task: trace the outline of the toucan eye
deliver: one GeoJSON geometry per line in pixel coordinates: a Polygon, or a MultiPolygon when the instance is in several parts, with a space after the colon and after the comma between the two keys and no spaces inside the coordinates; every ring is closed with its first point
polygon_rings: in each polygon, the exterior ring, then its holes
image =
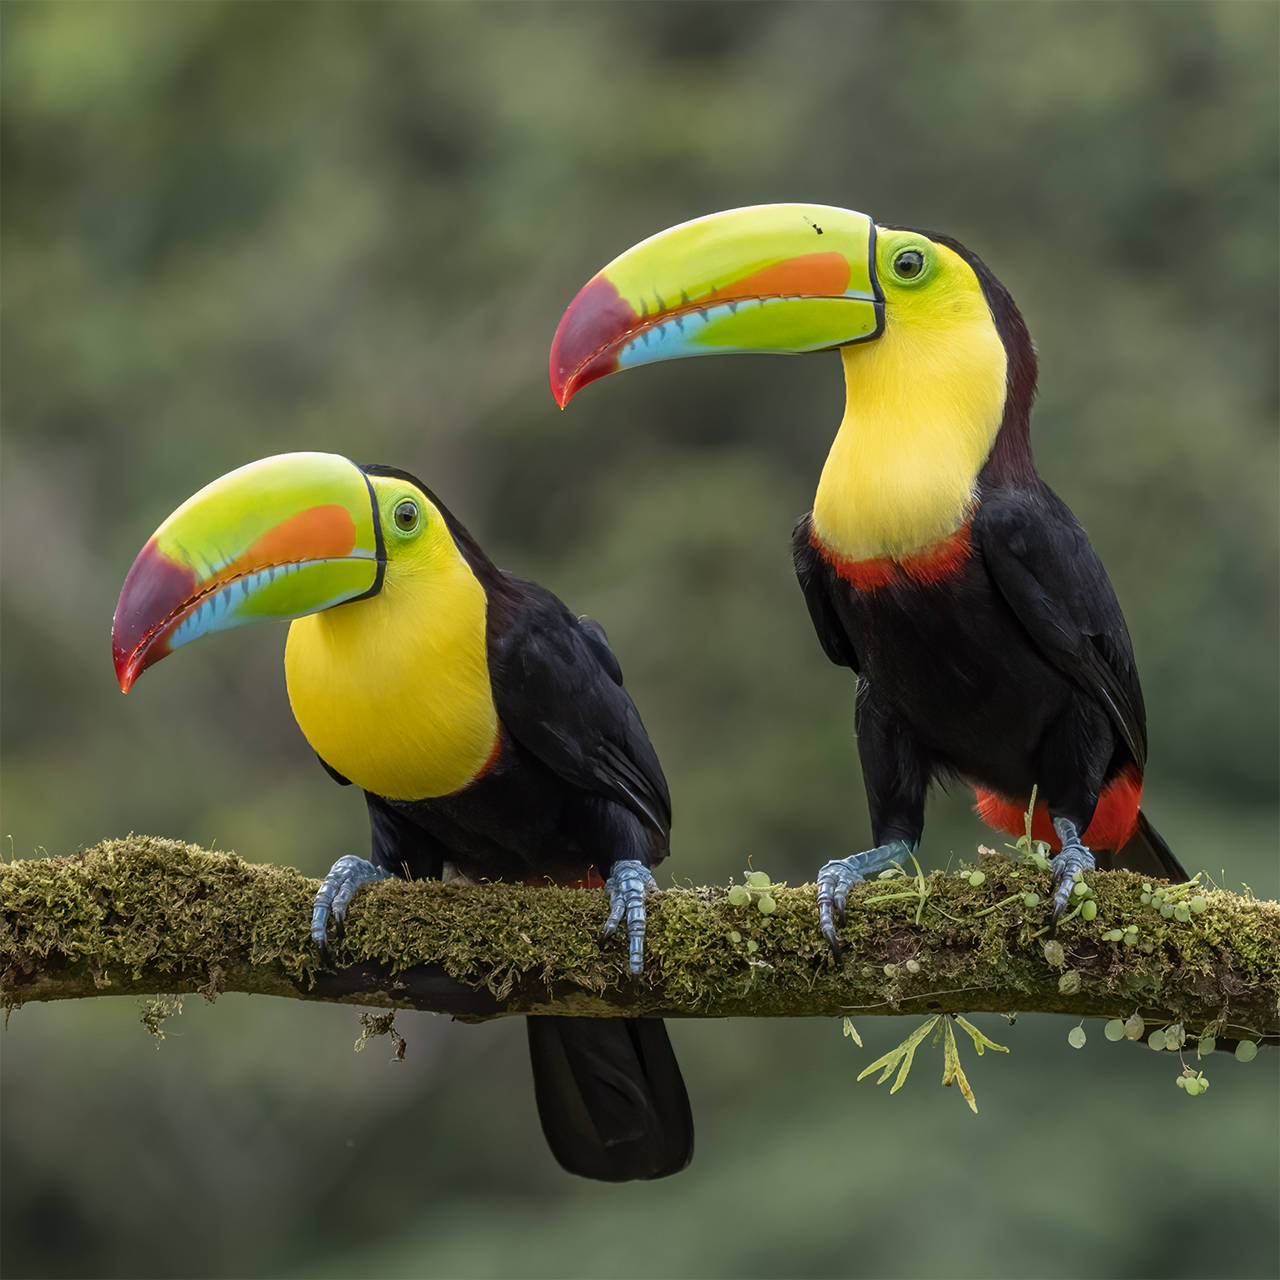
{"type": "Polygon", "coordinates": [[[411,532],[417,527],[419,520],[419,507],[414,501],[405,499],[394,508],[393,518],[397,529],[406,533],[411,532]]]}
{"type": "Polygon", "coordinates": [[[923,253],[917,249],[906,249],[897,254],[892,263],[894,273],[899,279],[910,280],[917,278],[921,275],[925,267],[925,259],[923,253]]]}

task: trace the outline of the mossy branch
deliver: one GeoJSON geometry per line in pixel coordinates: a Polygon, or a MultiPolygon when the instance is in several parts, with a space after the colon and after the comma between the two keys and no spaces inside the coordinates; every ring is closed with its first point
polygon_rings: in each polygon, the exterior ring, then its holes
{"type": "Polygon", "coordinates": [[[1167,918],[1141,901],[1142,877],[1123,872],[1090,875],[1098,913],[1049,932],[1049,876],[1028,862],[985,856],[979,886],[954,873],[855,886],[844,931],[844,958],[834,963],[818,931],[814,886],[770,886],[773,910],[765,915],[758,899],[734,906],[724,888],[674,888],[650,898],[645,975],[628,978],[623,941],[600,938],[607,900],[603,891],[499,884],[461,887],[432,882],[384,882],[361,888],[331,956],[320,957],[306,928],[317,882],[290,868],[256,864],[171,840],[130,836],[72,856],[0,864],[0,996],[5,1004],[100,995],[244,992],[437,1011],[475,1019],[526,1013],[608,1016],[724,1017],[1043,1011],[1078,1017],[1143,1018],[1252,1038],[1280,1035],[1280,905],[1207,888],[1190,919],[1167,918]],[[1126,943],[1102,937],[1133,924],[1126,943]]]}

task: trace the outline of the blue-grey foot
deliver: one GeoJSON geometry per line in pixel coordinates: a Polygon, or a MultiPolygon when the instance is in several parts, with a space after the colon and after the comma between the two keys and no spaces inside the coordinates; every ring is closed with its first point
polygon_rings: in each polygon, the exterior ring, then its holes
{"type": "Polygon", "coordinates": [[[328,923],[341,924],[354,894],[361,884],[391,878],[391,873],[376,866],[368,860],[352,855],[346,855],[336,861],[326,876],[315,898],[311,923],[311,938],[321,949],[328,945],[328,923]]]}
{"type": "Polygon", "coordinates": [[[910,856],[912,849],[900,839],[845,858],[830,861],[821,868],[817,876],[819,917],[821,929],[835,956],[839,958],[841,951],[835,925],[845,917],[850,886],[882,871],[910,856]]]}
{"type": "Polygon", "coordinates": [[[1076,872],[1083,872],[1094,869],[1096,865],[1093,853],[1081,842],[1078,830],[1074,824],[1065,818],[1054,818],[1053,824],[1061,842],[1061,850],[1052,860],[1054,879],[1053,917],[1055,922],[1066,908],[1072,897],[1076,872]]]}
{"type": "Polygon", "coordinates": [[[657,884],[648,867],[638,859],[624,859],[615,863],[605,884],[610,896],[610,911],[603,928],[605,935],[612,933],[625,916],[628,942],[628,966],[631,974],[636,975],[642,973],[645,930],[646,926],[645,897],[648,892],[657,890],[657,884]]]}

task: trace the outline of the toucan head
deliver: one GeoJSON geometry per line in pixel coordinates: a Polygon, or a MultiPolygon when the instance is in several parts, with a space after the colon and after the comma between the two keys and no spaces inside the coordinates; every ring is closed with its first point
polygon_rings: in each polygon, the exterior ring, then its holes
{"type": "Polygon", "coordinates": [[[417,480],[392,468],[362,467],[336,454],[309,452],[270,456],[221,476],[186,501],[163,522],[139,553],[125,580],[115,612],[112,633],[114,663],[121,689],[127,693],[139,674],[173,650],[205,634],[257,621],[297,618],[340,606],[354,607],[408,577],[427,575],[459,554],[446,514],[417,480]]]}
{"type": "Polygon", "coordinates": [[[662,231],[621,254],[585,285],[564,314],[552,343],[550,385],[561,408],[582,386],[617,370],[679,357],[747,352],[795,354],[845,347],[849,369],[860,346],[870,364],[877,350],[893,348],[896,365],[920,378],[952,376],[952,364],[976,358],[1008,365],[1010,391],[1029,402],[1034,389],[1034,355],[1020,316],[1009,295],[977,257],[949,238],[876,224],[864,213],[817,204],[769,204],[712,214],[662,231]]]}

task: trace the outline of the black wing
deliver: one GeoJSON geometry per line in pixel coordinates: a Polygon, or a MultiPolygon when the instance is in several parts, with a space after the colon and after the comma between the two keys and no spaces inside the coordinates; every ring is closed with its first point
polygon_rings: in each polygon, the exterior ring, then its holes
{"type": "Polygon", "coordinates": [[[588,619],[575,619],[555,595],[537,585],[508,580],[520,593],[515,605],[503,609],[501,623],[491,627],[488,641],[491,679],[497,712],[505,730],[558,775],[580,788],[614,799],[666,838],[671,822],[670,798],[663,772],[635,707],[621,684],[621,671],[599,625],[588,619]]]}
{"type": "Polygon", "coordinates": [[[991,578],[1042,654],[1065,675],[1097,699],[1105,709],[1139,769],[1144,769],[1147,749],[1145,711],[1129,634],[1112,586],[1085,533],[1065,504],[1046,485],[1033,489],[997,492],[985,497],[975,517],[973,530],[991,578]]]}
{"type": "Polygon", "coordinates": [[[818,638],[829,660],[836,665],[849,667],[856,673],[859,667],[854,647],[836,612],[830,591],[832,572],[811,542],[811,515],[806,515],[797,525],[793,533],[793,560],[798,580],[818,638]]]}

